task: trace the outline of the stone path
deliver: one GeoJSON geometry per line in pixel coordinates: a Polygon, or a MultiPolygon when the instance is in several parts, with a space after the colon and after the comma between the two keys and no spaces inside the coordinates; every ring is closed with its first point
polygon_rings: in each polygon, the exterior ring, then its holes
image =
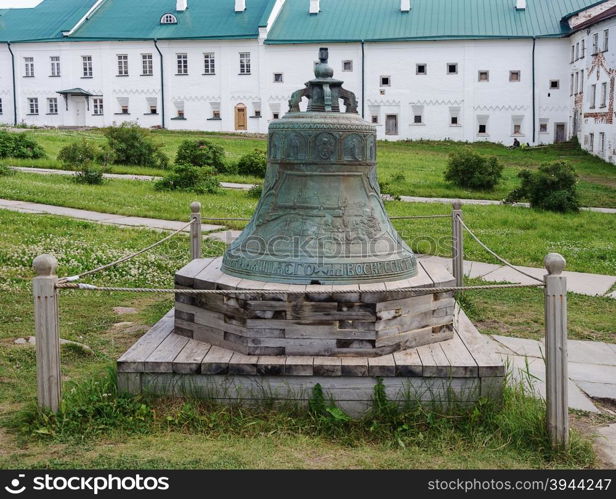
{"type": "MultiPolygon", "coordinates": [[[[455,198],[432,197],[400,196],[400,200],[404,202],[425,203],[435,203],[450,204],[458,199],[455,198]]],[[[24,172],[57,175],[75,175],[76,172],[63,170],[28,167],[11,167],[16,170],[24,172]]],[[[138,180],[146,181],[159,179],[161,177],[155,176],[127,174],[104,174],[105,178],[119,179],[138,180]]],[[[472,205],[504,205],[503,201],[497,200],[462,199],[463,204],[472,205]]],[[[221,182],[223,188],[244,190],[248,190],[254,186],[254,184],[221,182]]],[[[616,214],[616,208],[587,207],[583,207],[582,210],[590,211],[609,214],[616,214]]],[[[529,207],[529,203],[515,203],[514,206],[519,207],[529,207]]],[[[391,197],[386,195],[383,197],[391,199],[391,197]]]]}
{"type": "MultiPolygon", "coordinates": [[[[164,220],[151,218],[127,216],[64,207],[37,203],[0,199],[0,209],[4,209],[24,213],[57,215],[62,216],[99,223],[120,226],[143,227],[158,230],[170,230],[172,231],[180,229],[186,222],[164,220]]],[[[223,228],[224,227],[218,225],[202,224],[202,231],[209,232],[223,228]]]]}

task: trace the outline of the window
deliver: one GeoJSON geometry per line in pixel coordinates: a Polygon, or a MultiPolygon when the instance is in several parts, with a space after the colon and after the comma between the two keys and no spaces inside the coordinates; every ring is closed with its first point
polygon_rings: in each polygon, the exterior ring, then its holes
{"type": "Polygon", "coordinates": [[[412,119],[412,123],[416,125],[420,125],[424,124],[423,115],[424,110],[424,106],[422,105],[412,105],[411,107],[412,119]]]}
{"type": "Polygon", "coordinates": [[[29,114],[34,115],[38,115],[39,113],[38,102],[38,98],[28,98],[28,106],[29,114]]]}
{"type": "Polygon", "coordinates": [[[148,114],[157,114],[157,98],[155,97],[148,97],[146,98],[147,108],[148,114]]]}
{"type": "Polygon", "coordinates": [[[509,71],[509,81],[512,82],[519,82],[520,80],[520,72],[519,70],[509,71]]]}
{"type": "Polygon", "coordinates": [[[25,77],[34,77],[34,58],[32,57],[26,57],[24,58],[25,68],[25,77]]]}
{"type": "Polygon", "coordinates": [[[447,63],[447,74],[457,74],[458,72],[458,67],[457,63],[447,63]]]}
{"type": "Polygon", "coordinates": [[[559,80],[550,80],[549,87],[551,89],[559,89],[559,80]]]}
{"type": "Polygon", "coordinates": [[[240,73],[238,74],[250,74],[251,72],[251,60],[250,53],[248,52],[241,52],[240,54],[239,52],[240,66],[240,73]]]}
{"type": "Polygon", "coordinates": [[[95,97],[97,98],[93,98],[93,114],[96,115],[103,115],[103,99],[99,97],[95,97]]]}
{"type": "Polygon", "coordinates": [[[380,123],[379,122],[378,115],[372,115],[371,118],[371,123],[376,124],[380,123]]]}
{"type": "Polygon", "coordinates": [[[575,47],[573,44],[571,47],[571,52],[570,63],[573,63],[574,61],[575,51],[575,47]]]}
{"type": "Polygon", "coordinates": [[[458,126],[459,125],[458,121],[458,117],[456,116],[451,116],[450,119],[450,125],[454,126],[458,126]]]}
{"type": "Polygon", "coordinates": [[[391,84],[391,77],[389,76],[380,76],[380,85],[381,87],[386,86],[390,86],[391,84]]]}
{"type": "Polygon", "coordinates": [[[142,76],[149,76],[153,75],[153,59],[152,54],[142,54],[142,76]]]}
{"type": "Polygon", "coordinates": [[[254,117],[257,118],[261,118],[261,110],[259,109],[260,110],[255,110],[254,113],[254,117]]]}
{"type": "Polygon", "coordinates": [[[353,71],[353,61],[351,60],[346,60],[342,62],[342,71],[347,72],[349,72],[353,71]]]}
{"type": "Polygon", "coordinates": [[[184,120],[185,118],[185,112],[184,101],[176,101],[174,102],[176,109],[176,117],[171,119],[184,120]]]}
{"type": "Polygon", "coordinates": [[[513,115],[512,118],[512,135],[515,136],[519,136],[523,135],[522,131],[522,127],[524,116],[522,115],[513,115]]]}
{"type": "Polygon", "coordinates": [[[118,114],[126,114],[126,115],[130,114],[129,111],[129,98],[127,97],[118,97],[117,99],[119,110],[118,114]]]}
{"type": "Polygon", "coordinates": [[[117,55],[118,69],[117,77],[118,76],[128,76],[128,56],[126,55],[117,55]]]}
{"type": "Polygon", "coordinates": [[[53,115],[58,114],[58,102],[57,98],[53,97],[55,98],[48,98],[47,100],[48,114],[53,115]]]}
{"type": "Polygon", "coordinates": [[[585,43],[585,39],[582,39],[581,42],[581,52],[580,56],[581,58],[585,58],[585,48],[586,50],[585,43]]]}
{"type": "Polygon", "coordinates": [[[92,56],[82,56],[82,58],[83,78],[92,78],[93,74],[92,63],[92,56]]]}
{"type": "Polygon", "coordinates": [[[608,51],[609,45],[609,29],[605,29],[603,33],[604,34],[603,41],[603,51],[608,51]]]}
{"type": "Polygon", "coordinates": [[[58,56],[51,56],[50,59],[51,68],[51,72],[50,76],[53,77],[59,77],[60,75],[60,57],[58,56]]]}
{"type": "Polygon", "coordinates": [[[121,114],[129,114],[129,110],[128,105],[121,105],[121,114]]]}
{"type": "Polygon", "coordinates": [[[539,133],[548,133],[548,123],[547,119],[540,119],[539,128],[539,133]]]}
{"type": "Polygon", "coordinates": [[[421,124],[423,123],[422,119],[422,115],[421,114],[417,114],[415,115],[414,116],[414,123],[417,124],[421,124]]]}
{"type": "Polygon", "coordinates": [[[593,36],[593,44],[592,53],[593,55],[598,53],[599,49],[598,50],[599,39],[599,35],[598,33],[594,33],[593,36]]]}
{"type": "Polygon", "coordinates": [[[584,70],[581,70],[580,73],[580,81],[579,92],[582,93],[583,93],[584,89],[584,70]]]}
{"type": "Polygon", "coordinates": [[[279,112],[273,112],[272,117],[274,119],[279,119],[279,112]]]}
{"type": "Polygon", "coordinates": [[[594,133],[590,133],[589,136],[589,150],[591,153],[594,149],[594,133]]]}
{"type": "Polygon", "coordinates": [[[273,77],[273,81],[277,83],[282,83],[283,81],[283,74],[281,73],[274,73],[273,77]]]}
{"type": "Polygon", "coordinates": [[[593,109],[595,108],[596,98],[596,84],[592,84],[594,85],[591,85],[591,91],[589,105],[590,108],[593,109]]]}
{"type": "Polygon", "coordinates": [[[186,53],[181,53],[176,55],[177,59],[177,75],[187,75],[188,73],[188,57],[186,53]]]}
{"type": "Polygon", "coordinates": [[[575,44],[575,60],[578,60],[579,58],[580,50],[579,52],[580,45],[579,47],[579,42],[575,44]]]}
{"type": "Polygon", "coordinates": [[[489,117],[488,115],[478,115],[477,118],[477,124],[478,126],[477,131],[478,135],[483,136],[487,136],[488,134],[488,130],[487,126],[489,117]]]}
{"type": "Polygon", "coordinates": [[[456,107],[449,107],[450,119],[450,126],[460,126],[460,120],[459,116],[461,108],[458,106],[454,106],[456,107]]]}
{"type": "Polygon", "coordinates": [[[574,75],[572,72],[571,76],[570,87],[570,95],[572,96],[574,92],[574,75]]]}
{"type": "Polygon", "coordinates": [[[426,75],[427,73],[427,64],[422,63],[416,65],[416,74],[419,75],[426,75]]]}
{"type": "Polygon", "coordinates": [[[514,124],[513,127],[513,135],[521,135],[521,125],[519,124],[514,124]]]}
{"type": "Polygon", "coordinates": [[[177,24],[177,19],[173,14],[167,13],[162,16],[160,20],[160,24],[177,24]]]}
{"type": "Polygon", "coordinates": [[[483,70],[482,70],[478,72],[478,81],[482,82],[486,82],[489,81],[489,71],[483,70]]]}
{"type": "Polygon", "coordinates": [[[579,72],[576,72],[575,75],[575,94],[579,93],[578,92],[579,86],[579,72]]]}
{"type": "Polygon", "coordinates": [[[606,107],[607,95],[607,82],[603,82],[601,85],[601,94],[600,107],[606,107]]]}
{"type": "Polygon", "coordinates": [[[204,53],[204,74],[207,75],[211,75],[215,74],[215,54],[212,52],[208,53],[204,53]]]}
{"type": "Polygon", "coordinates": [[[599,153],[602,154],[604,153],[605,149],[605,134],[604,132],[600,132],[599,135],[599,153]]]}
{"type": "Polygon", "coordinates": [[[479,124],[478,133],[481,134],[486,134],[487,132],[487,125],[485,124],[479,124]]]}
{"type": "Polygon", "coordinates": [[[0,115],[4,114],[3,113],[3,102],[1,98],[0,99],[0,115]]]}

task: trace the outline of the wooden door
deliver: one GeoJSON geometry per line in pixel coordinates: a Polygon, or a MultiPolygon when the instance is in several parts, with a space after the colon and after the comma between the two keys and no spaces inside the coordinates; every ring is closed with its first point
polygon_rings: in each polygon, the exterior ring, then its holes
{"type": "Polygon", "coordinates": [[[235,130],[247,130],[247,119],[246,106],[242,104],[235,105],[235,130]]]}
{"type": "Polygon", "coordinates": [[[386,135],[398,135],[398,116],[396,115],[386,115],[385,130],[386,135]]]}
{"type": "Polygon", "coordinates": [[[555,126],[555,141],[556,143],[565,142],[566,138],[565,131],[565,124],[563,123],[556,123],[555,126]]]}

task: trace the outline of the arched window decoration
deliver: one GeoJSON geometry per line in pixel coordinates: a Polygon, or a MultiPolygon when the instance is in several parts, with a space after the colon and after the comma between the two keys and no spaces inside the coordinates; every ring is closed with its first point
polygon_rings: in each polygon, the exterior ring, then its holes
{"type": "Polygon", "coordinates": [[[167,13],[161,17],[160,23],[163,24],[177,24],[177,19],[173,14],[167,13]]]}

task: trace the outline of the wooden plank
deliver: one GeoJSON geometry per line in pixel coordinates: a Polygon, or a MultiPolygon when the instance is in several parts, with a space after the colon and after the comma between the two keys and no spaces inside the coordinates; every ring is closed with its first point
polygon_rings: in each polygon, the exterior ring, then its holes
{"type": "Polygon", "coordinates": [[[223,274],[221,270],[222,262],[222,257],[217,257],[208,266],[194,277],[194,285],[195,289],[216,289],[216,282],[223,274]]]}
{"type": "Polygon", "coordinates": [[[284,356],[259,356],[257,366],[257,373],[261,375],[273,375],[275,376],[284,374],[286,360],[284,356]]]}
{"type": "Polygon", "coordinates": [[[141,379],[142,373],[138,372],[117,372],[117,384],[119,392],[133,395],[137,395],[141,393],[141,379]]]}
{"type": "Polygon", "coordinates": [[[339,303],[352,303],[361,301],[360,300],[359,284],[349,284],[347,285],[335,285],[333,289],[337,291],[348,291],[348,293],[337,293],[333,295],[339,303]]]}
{"type": "Polygon", "coordinates": [[[451,368],[451,375],[455,377],[471,377],[478,376],[478,366],[475,360],[468,350],[466,346],[462,341],[457,333],[454,332],[453,338],[449,340],[441,342],[440,344],[443,351],[449,360],[451,368]]]}
{"type": "Polygon", "coordinates": [[[228,370],[228,364],[234,352],[231,350],[226,349],[213,345],[201,363],[201,374],[226,374],[228,370]]]}
{"type": "Polygon", "coordinates": [[[448,359],[438,342],[434,344],[426,345],[417,348],[417,352],[421,360],[423,367],[422,375],[425,377],[429,377],[450,378],[450,364],[448,359]]]}
{"type": "Polygon", "coordinates": [[[313,356],[291,356],[286,356],[284,372],[285,375],[300,376],[312,376],[314,371],[313,370],[313,356]]]}
{"type": "Polygon", "coordinates": [[[411,348],[393,353],[394,360],[396,365],[396,376],[410,377],[421,376],[423,375],[423,365],[416,348],[411,348]]]}
{"type": "Polygon", "coordinates": [[[395,376],[396,372],[396,365],[392,354],[382,356],[370,358],[368,358],[369,372],[369,376],[377,376],[381,377],[388,376],[395,376]]]}
{"type": "Polygon", "coordinates": [[[246,355],[235,351],[229,361],[228,370],[228,374],[253,375],[257,374],[257,368],[258,356],[246,355]]]}
{"type": "Polygon", "coordinates": [[[211,344],[190,339],[176,357],[173,361],[172,368],[173,372],[181,374],[191,374],[200,372],[200,366],[205,356],[211,348],[211,344]]]}
{"type": "Polygon", "coordinates": [[[319,356],[315,356],[313,359],[313,367],[315,376],[341,376],[342,372],[341,367],[341,359],[337,357],[319,356]]]}
{"type": "Polygon", "coordinates": [[[341,376],[368,376],[368,359],[364,357],[341,357],[341,376]]]}
{"type": "Polygon", "coordinates": [[[175,277],[175,284],[188,287],[193,287],[195,277],[214,261],[214,258],[201,258],[193,260],[176,272],[175,277]]]}
{"type": "Polygon", "coordinates": [[[435,287],[440,286],[446,287],[455,285],[455,279],[453,275],[449,273],[445,267],[439,263],[435,262],[426,261],[418,260],[418,265],[422,267],[432,281],[435,287]]]}
{"type": "Polygon", "coordinates": [[[119,372],[142,372],[144,369],[144,361],[164,340],[168,336],[173,332],[174,324],[174,313],[175,309],[172,309],[162,318],[118,359],[117,366],[119,372]]]}
{"type": "Polygon", "coordinates": [[[144,363],[144,372],[173,372],[172,365],[173,361],[176,357],[189,341],[189,339],[184,336],[174,334],[170,334],[165,339],[148,357],[144,363]]]}

